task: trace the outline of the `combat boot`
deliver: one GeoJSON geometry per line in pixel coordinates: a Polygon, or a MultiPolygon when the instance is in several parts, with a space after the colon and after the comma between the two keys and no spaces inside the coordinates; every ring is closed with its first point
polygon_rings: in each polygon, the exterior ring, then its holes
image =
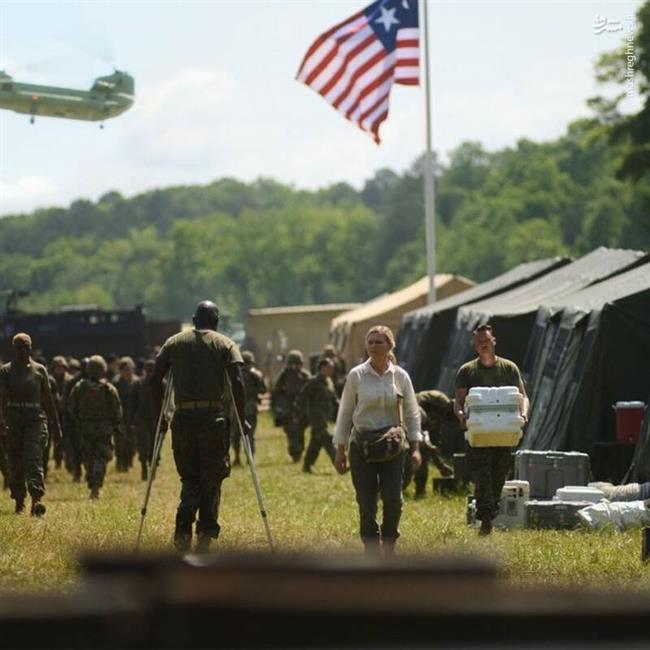
{"type": "Polygon", "coordinates": [[[237,450],[235,452],[234,462],[233,460],[233,466],[241,466],[240,452],[241,451],[237,450]]]}
{"type": "Polygon", "coordinates": [[[41,517],[45,514],[46,510],[45,505],[41,503],[39,499],[32,499],[31,515],[37,517],[41,517]]]}
{"type": "Polygon", "coordinates": [[[303,465],[302,472],[304,473],[311,474],[313,473],[310,466],[306,465],[303,465]]]}
{"type": "Polygon", "coordinates": [[[212,539],[210,536],[204,535],[199,535],[195,547],[195,553],[207,553],[209,552],[212,539]]]}
{"type": "Polygon", "coordinates": [[[89,498],[92,499],[99,499],[100,495],[100,489],[97,487],[93,487],[92,489],[91,487],[89,498]]]}
{"type": "Polygon", "coordinates": [[[393,557],[395,554],[395,540],[382,540],[382,551],[384,557],[393,557]]]}
{"type": "Polygon", "coordinates": [[[493,528],[491,519],[483,519],[478,533],[481,536],[486,536],[491,534],[493,528]]]}
{"type": "Polygon", "coordinates": [[[16,499],[15,508],[15,514],[19,514],[23,512],[25,507],[24,500],[25,499],[16,499]]]}
{"type": "Polygon", "coordinates": [[[75,466],[73,474],[73,482],[76,483],[80,483],[81,481],[81,474],[82,474],[81,470],[81,466],[77,465],[79,466],[75,466]]]}
{"type": "Polygon", "coordinates": [[[147,481],[148,479],[148,472],[147,465],[143,460],[141,463],[141,480],[143,481],[147,481]]]}

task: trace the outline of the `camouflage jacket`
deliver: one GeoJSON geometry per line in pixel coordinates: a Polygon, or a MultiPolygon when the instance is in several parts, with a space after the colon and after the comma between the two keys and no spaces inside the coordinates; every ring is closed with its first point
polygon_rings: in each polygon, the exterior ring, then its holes
{"type": "Polygon", "coordinates": [[[247,414],[256,412],[260,396],[266,393],[267,389],[262,374],[257,368],[244,365],[242,369],[242,375],[246,392],[246,402],[245,406],[247,414]]]}
{"type": "Polygon", "coordinates": [[[98,381],[86,378],[79,381],[73,388],[70,394],[67,406],[70,415],[75,425],[80,426],[87,424],[103,424],[114,430],[120,430],[122,422],[122,408],[117,389],[111,384],[104,380],[98,381]]]}
{"type": "Polygon", "coordinates": [[[285,368],[279,376],[274,387],[272,395],[272,406],[275,413],[292,412],[294,408],[294,403],[302,387],[311,379],[309,374],[305,369],[285,368]]]}
{"type": "Polygon", "coordinates": [[[308,381],[301,390],[296,400],[296,409],[300,417],[306,421],[311,426],[326,426],[328,422],[333,420],[338,405],[338,401],[333,382],[330,378],[318,375],[308,381]]]}

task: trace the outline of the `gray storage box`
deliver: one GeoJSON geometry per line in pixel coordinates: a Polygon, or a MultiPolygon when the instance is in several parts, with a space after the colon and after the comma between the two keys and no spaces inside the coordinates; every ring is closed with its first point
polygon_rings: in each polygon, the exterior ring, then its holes
{"type": "Polygon", "coordinates": [[[590,477],[590,464],[588,454],[577,452],[538,451],[523,450],[515,452],[514,469],[514,479],[519,480],[527,480],[530,485],[530,498],[535,499],[551,498],[555,496],[557,489],[570,485],[575,486],[587,485],[590,477]]]}
{"type": "Polygon", "coordinates": [[[586,501],[531,500],[526,503],[526,527],[536,529],[573,529],[581,525],[577,512],[583,508],[594,505],[592,502],[586,501]]]}

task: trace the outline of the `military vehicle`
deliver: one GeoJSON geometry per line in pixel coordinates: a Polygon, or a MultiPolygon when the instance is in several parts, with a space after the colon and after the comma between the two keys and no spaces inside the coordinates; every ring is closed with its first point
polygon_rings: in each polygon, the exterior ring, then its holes
{"type": "Polygon", "coordinates": [[[97,78],[89,90],[82,90],[53,86],[31,84],[16,81],[4,71],[0,71],[0,108],[30,115],[30,122],[34,123],[36,115],[90,121],[102,121],[121,114],[130,108],[134,102],[134,79],[127,73],[116,70],[113,74],[97,78]]]}
{"type": "Polygon", "coordinates": [[[56,311],[38,313],[26,312],[18,309],[18,300],[29,293],[21,291],[12,290],[0,292],[5,298],[5,313],[0,316],[0,331],[1,335],[0,354],[5,361],[11,358],[11,339],[18,332],[24,331],[32,337],[34,350],[40,352],[48,358],[58,354],[67,356],[82,357],[97,353],[107,355],[112,353],[131,356],[135,358],[146,356],[153,346],[162,344],[167,337],[180,330],[180,321],[147,321],[143,306],[115,309],[103,309],[96,305],[84,305],[64,306],[56,311]]]}

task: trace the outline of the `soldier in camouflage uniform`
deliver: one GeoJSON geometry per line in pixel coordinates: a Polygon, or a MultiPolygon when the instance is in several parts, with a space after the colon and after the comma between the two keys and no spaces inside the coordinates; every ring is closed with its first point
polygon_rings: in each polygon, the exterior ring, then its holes
{"type": "Polygon", "coordinates": [[[332,436],[328,429],[328,423],[334,419],[338,404],[338,400],[332,378],[335,372],[335,365],[331,359],[324,357],[317,364],[318,371],[316,376],[310,379],[301,390],[296,400],[296,407],[301,418],[308,423],[311,428],[309,445],[305,454],[303,465],[303,472],[311,474],[311,468],[316,461],[320,451],[323,447],[333,464],[335,456],[335,451],[332,440],[332,436]]]}
{"type": "MultiPolygon", "coordinates": [[[[245,416],[251,428],[250,435],[251,452],[255,454],[255,433],[257,425],[258,407],[261,396],[267,392],[267,388],[262,373],[255,366],[255,358],[253,353],[249,351],[243,351],[242,358],[244,363],[242,372],[246,393],[245,416]]],[[[241,441],[239,432],[236,428],[231,431],[232,437],[232,443],[235,454],[234,465],[241,465],[240,455],[241,441]]]]}
{"type": "MultiPolygon", "coordinates": [[[[466,429],[466,417],[464,409],[466,395],[472,387],[485,387],[516,386],[523,397],[521,414],[525,422],[528,413],[529,403],[524,384],[520,371],[515,363],[496,355],[496,340],[491,325],[485,324],[475,328],[473,340],[478,357],[460,367],[456,376],[454,410],[462,427],[466,429]]],[[[478,534],[487,535],[492,532],[492,522],[499,510],[499,503],[503,487],[512,462],[511,447],[469,447],[467,454],[468,469],[475,486],[477,517],[482,523],[478,534]]]]}
{"type": "Polygon", "coordinates": [[[82,457],[91,500],[99,497],[106,473],[107,463],[111,460],[113,451],[112,436],[119,437],[119,430],[122,424],[122,408],[117,390],[105,377],[107,365],[102,356],[92,355],[87,362],[87,377],[78,382],[70,393],[68,409],[81,442],[82,457]]]}
{"type": "Polygon", "coordinates": [[[15,360],[2,366],[0,370],[0,434],[6,437],[11,495],[15,502],[15,513],[23,512],[26,493],[29,492],[32,501],[31,515],[42,516],[45,512],[45,507],[41,501],[45,491],[43,471],[43,452],[48,436],[47,425],[48,417],[52,425],[55,444],[61,441],[61,432],[46,368],[31,359],[31,338],[26,334],[20,333],[15,335],[12,341],[15,356],[15,360]]]}
{"type": "Polygon", "coordinates": [[[230,381],[236,409],[247,434],[249,430],[245,420],[245,390],[241,369],[243,362],[238,346],[229,338],[217,332],[219,314],[216,304],[205,300],[197,306],[193,319],[194,329],[184,331],[169,338],[158,352],[153,380],[155,409],[158,413],[162,405],[163,380],[168,370],[172,372],[176,409],[172,422],[172,448],[176,466],[181,482],[180,502],[177,510],[174,540],[176,548],[182,552],[189,550],[192,539],[192,526],[198,513],[196,551],[208,551],[211,540],[218,537],[220,530],[218,519],[222,482],[230,473],[229,442],[229,424],[226,414],[230,396],[226,376],[230,381]]]}
{"type": "Polygon", "coordinates": [[[424,440],[420,447],[423,462],[413,475],[415,486],[415,497],[420,499],[424,496],[428,479],[428,468],[429,462],[435,466],[443,477],[448,477],[453,474],[453,470],[444,460],[438,446],[440,441],[440,433],[444,426],[452,428],[458,436],[462,438],[462,432],[453,411],[453,401],[442,392],[435,390],[427,390],[415,394],[420,409],[421,423],[424,440]]]}
{"type": "Polygon", "coordinates": [[[116,471],[121,472],[127,472],[132,466],[136,448],[136,434],[133,420],[134,406],[133,402],[137,384],[139,380],[134,374],[135,364],[130,357],[121,357],[119,364],[119,378],[114,383],[119,395],[122,406],[124,421],[122,429],[125,435],[115,437],[116,471]]]}
{"type": "MultiPolygon", "coordinates": [[[[78,369],[66,386],[64,399],[65,409],[63,421],[63,426],[65,434],[64,438],[65,464],[67,470],[72,476],[74,483],[81,482],[82,468],[81,443],[79,433],[76,429],[67,407],[70,394],[76,384],[86,377],[88,358],[83,358],[81,362],[77,362],[78,369]]],[[[69,367],[74,368],[74,360],[69,363],[69,367]]]]}
{"type": "Polygon", "coordinates": [[[136,384],[132,405],[134,409],[131,418],[135,428],[139,461],[141,465],[141,480],[148,480],[148,469],[152,461],[153,448],[158,414],[155,410],[153,398],[153,390],[152,381],[155,365],[154,360],[146,360],[143,366],[144,375],[136,384]]]}
{"type": "Polygon", "coordinates": [[[337,355],[334,347],[331,343],[324,346],[322,356],[330,359],[334,364],[335,369],[332,378],[338,398],[341,396],[347,373],[347,370],[345,361],[341,356],[337,355]]]}
{"type": "Polygon", "coordinates": [[[287,356],[287,364],[277,379],[272,395],[272,407],[277,421],[281,423],[287,437],[289,454],[294,462],[299,462],[304,449],[304,433],[306,424],[297,411],[295,405],[295,401],[300,391],[310,378],[309,373],[303,369],[303,354],[297,350],[291,350],[287,356]]]}
{"type": "MultiPolygon", "coordinates": [[[[67,369],[67,362],[64,356],[54,356],[52,360],[51,376],[54,382],[54,395],[59,421],[62,424],[64,420],[65,408],[65,399],[67,386],[71,379],[67,369]]],[[[54,455],[55,466],[57,469],[61,467],[64,456],[64,447],[62,443],[55,446],[54,455]]]]}

